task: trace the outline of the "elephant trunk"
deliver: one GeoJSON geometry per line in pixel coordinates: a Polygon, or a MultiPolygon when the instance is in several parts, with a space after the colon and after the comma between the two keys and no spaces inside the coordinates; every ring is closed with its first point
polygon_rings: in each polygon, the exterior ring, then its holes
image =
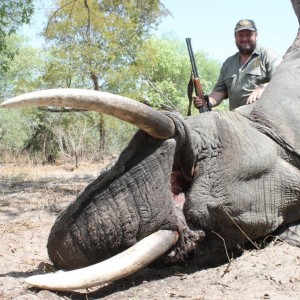
{"type": "Polygon", "coordinates": [[[112,168],[101,175],[83,191],[76,201],[70,205],[56,221],[50,233],[47,245],[49,256],[56,268],[65,269],[81,268],[98,262],[108,258],[130,247],[143,238],[159,230],[177,230],[178,223],[171,191],[172,166],[176,143],[173,139],[162,141],[156,140],[150,137],[142,131],[139,131],[128,146],[123,152],[117,162],[112,168]]]}

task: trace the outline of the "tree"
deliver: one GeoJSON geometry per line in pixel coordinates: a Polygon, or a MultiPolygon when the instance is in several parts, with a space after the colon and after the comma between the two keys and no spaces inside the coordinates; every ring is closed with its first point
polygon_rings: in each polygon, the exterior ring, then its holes
{"type": "MultiPolygon", "coordinates": [[[[137,0],[130,1],[104,0],[92,1],[84,0],[78,1],[58,0],[56,10],[50,14],[48,26],[45,32],[45,37],[50,44],[52,54],[57,58],[49,66],[49,70],[62,74],[65,79],[62,83],[67,87],[82,87],[118,93],[119,87],[110,83],[116,70],[122,69],[122,66],[135,63],[134,59],[143,42],[149,35],[152,29],[158,24],[160,17],[168,13],[158,0],[145,1],[137,0]]],[[[99,121],[98,125],[99,131],[100,153],[104,154],[106,146],[105,141],[106,127],[104,115],[99,114],[99,121]]]]}
{"type": "Polygon", "coordinates": [[[16,53],[16,49],[15,52],[8,48],[7,43],[7,39],[11,34],[15,33],[18,27],[25,23],[29,23],[32,14],[34,10],[32,0],[6,0],[0,2],[0,55],[0,76],[8,70],[8,65],[9,61],[13,58],[16,53]]]}
{"type": "MultiPolygon", "coordinates": [[[[24,39],[16,35],[12,34],[7,39],[7,50],[14,52],[17,48],[18,50],[14,57],[9,63],[9,68],[2,76],[0,82],[0,102],[8,98],[43,87],[43,83],[41,75],[44,68],[44,58],[39,50],[24,45],[24,39]]],[[[0,142],[0,149],[2,153],[6,152],[15,154],[20,153],[27,147],[30,140],[33,141],[33,136],[36,136],[36,140],[40,143],[42,143],[41,134],[40,136],[42,126],[39,117],[35,111],[29,110],[6,110],[2,109],[0,112],[0,134],[3,138],[0,142]],[[36,134],[38,130],[40,134],[36,134]]]]}
{"type": "MultiPolygon", "coordinates": [[[[42,109],[4,110],[0,110],[0,154],[8,158],[26,153],[32,162],[46,162],[50,154],[53,159],[70,159],[78,164],[78,159],[83,157],[92,158],[98,153],[99,145],[97,137],[97,127],[99,123],[99,114],[90,112],[75,112],[66,113],[68,110],[58,111],[56,113],[54,109],[42,109]],[[87,124],[89,130],[80,130],[82,124],[87,124]],[[79,140],[75,138],[76,131],[80,138],[79,140]],[[84,143],[77,143],[81,139],[84,143]],[[74,136],[71,134],[73,129],[74,136]]],[[[0,102],[16,95],[34,90],[49,88],[60,85],[65,86],[63,81],[68,79],[68,75],[64,74],[62,68],[58,74],[59,69],[49,68],[44,75],[45,66],[55,66],[58,58],[54,58],[45,51],[26,46],[25,40],[19,36],[11,35],[8,39],[8,46],[12,49],[19,47],[19,51],[11,62],[9,70],[2,76],[0,83],[0,102]]],[[[128,141],[134,131],[133,127],[126,124],[122,124],[119,120],[105,116],[109,123],[108,133],[109,151],[116,154],[128,141]]]]}
{"type": "MultiPolygon", "coordinates": [[[[44,52],[38,49],[25,45],[26,41],[22,37],[12,34],[7,39],[7,47],[9,51],[13,52],[17,52],[14,57],[9,63],[9,68],[6,73],[2,75],[0,83],[0,101],[1,103],[4,99],[12,97],[18,94],[27,92],[41,88],[45,85],[42,77],[45,66],[46,57],[44,52]]],[[[2,56],[0,53],[0,60],[2,56]]]]}

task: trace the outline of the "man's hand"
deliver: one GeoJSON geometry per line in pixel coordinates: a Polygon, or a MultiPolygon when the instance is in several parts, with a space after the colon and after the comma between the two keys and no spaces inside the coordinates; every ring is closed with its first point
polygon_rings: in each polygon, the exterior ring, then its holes
{"type": "Polygon", "coordinates": [[[194,96],[193,98],[194,106],[198,109],[199,109],[204,106],[206,105],[206,103],[205,99],[202,99],[197,96],[194,96]]]}
{"type": "MultiPolygon", "coordinates": [[[[214,91],[208,95],[209,102],[211,107],[214,107],[218,105],[222,102],[222,100],[227,98],[227,94],[220,92],[214,92],[214,91]]],[[[193,98],[194,106],[199,109],[207,105],[205,99],[202,99],[197,96],[194,96],[193,98]]]]}
{"type": "Polygon", "coordinates": [[[254,102],[258,99],[259,99],[263,92],[264,92],[265,88],[265,86],[263,85],[256,87],[250,95],[248,99],[247,100],[246,104],[250,104],[254,102]]]}

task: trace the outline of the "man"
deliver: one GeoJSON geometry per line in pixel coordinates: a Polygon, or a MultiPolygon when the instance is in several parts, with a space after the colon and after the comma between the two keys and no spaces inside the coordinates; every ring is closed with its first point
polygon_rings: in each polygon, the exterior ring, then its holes
{"type": "MultiPolygon", "coordinates": [[[[260,97],[274,74],[277,67],[283,59],[272,50],[262,47],[257,44],[257,29],[255,23],[251,20],[243,19],[236,24],[235,31],[235,41],[236,45],[239,50],[236,54],[230,57],[223,63],[218,80],[213,90],[209,96],[209,101],[213,108],[218,105],[225,99],[229,98],[229,109],[232,110],[240,106],[253,103],[260,97]]],[[[207,103],[198,97],[194,97],[194,107],[199,108],[207,103]]]]}

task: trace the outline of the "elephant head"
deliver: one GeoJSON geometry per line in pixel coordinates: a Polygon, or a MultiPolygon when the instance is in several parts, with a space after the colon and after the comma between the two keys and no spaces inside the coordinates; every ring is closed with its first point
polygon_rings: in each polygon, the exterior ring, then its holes
{"type": "MultiPolygon", "coordinates": [[[[298,127],[300,107],[300,42],[300,31],[298,36],[260,100],[235,112],[212,112],[190,117],[185,119],[176,113],[156,111],[133,100],[106,93],[72,89],[46,90],[19,96],[2,103],[2,107],[13,108],[33,106],[57,106],[78,108],[106,113],[134,124],[140,128],[114,165],[100,174],[59,217],[52,228],[47,244],[49,256],[55,266],[60,269],[78,269],[72,271],[28,277],[27,282],[35,286],[56,290],[65,290],[95,286],[129,275],[163,255],[166,260],[182,260],[192,251],[197,262],[225,252],[224,248],[235,249],[250,241],[263,237],[286,225],[300,221],[300,151],[299,147],[300,137],[298,127]]],[[[300,0],[291,0],[299,20],[300,14],[300,0]]]]}

